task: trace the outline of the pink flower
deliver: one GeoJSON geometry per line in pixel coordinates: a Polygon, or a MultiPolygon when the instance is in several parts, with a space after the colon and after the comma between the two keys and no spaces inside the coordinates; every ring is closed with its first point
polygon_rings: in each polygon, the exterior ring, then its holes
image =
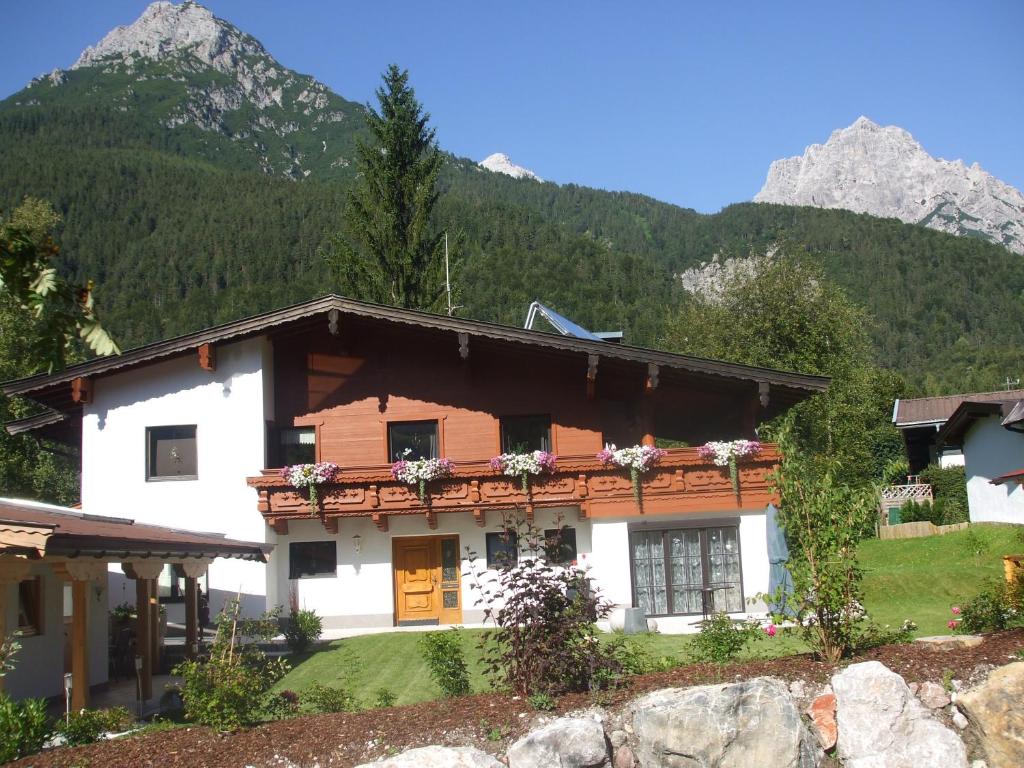
{"type": "Polygon", "coordinates": [[[777,627],[773,624],[769,624],[764,630],[769,637],[775,637],[777,633],[777,627]]]}
{"type": "Polygon", "coordinates": [[[951,608],[951,612],[955,615],[959,615],[961,612],[961,608],[958,606],[954,606],[951,608]]]}
{"type": "Polygon", "coordinates": [[[950,629],[954,629],[958,626],[958,622],[955,620],[951,620],[947,622],[947,627],[950,629]]]}

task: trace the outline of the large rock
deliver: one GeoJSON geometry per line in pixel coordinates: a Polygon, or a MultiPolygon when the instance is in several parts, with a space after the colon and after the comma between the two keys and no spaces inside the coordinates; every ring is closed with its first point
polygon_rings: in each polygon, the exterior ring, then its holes
{"type": "Polygon", "coordinates": [[[940,652],[945,652],[971,648],[978,646],[985,640],[981,635],[939,635],[937,636],[931,636],[919,637],[914,640],[914,643],[918,644],[929,650],[940,652]]]}
{"type": "Polygon", "coordinates": [[[815,740],[804,724],[784,682],[770,678],[758,678],[732,684],[656,691],[632,702],[627,713],[637,740],[635,754],[641,768],[746,768],[752,766],[771,766],[775,768],[815,768],[822,757],[815,740]]]}
{"type": "Polygon", "coordinates": [[[832,687],[836,696],[838,732],[838,755],[845,768],[924,768],[929,765],[945,768],[968,768],[965,746],[956,734],[933,717],[930,712],[911,692],[904,679],[875,660],[852,665],[832,678],[832,687]]]}
{"type": "Polygon", "coordinates": [[[393,757],[362,765],[356,768],[504,768],[504,766],[491,755],[471,747],[456,747],[428,746],[409,750],[393,757]]]}
{"type": "Polygon", "coordinates": [[[963,710],[972,726],[976,729],[990,768],[1018,768],[1024,765],[1024,662],[1017,662],[992,671],[985,682],[977,688],[959,695],[957,699],[957,706],[963,710]]]}
{"type": "Polygon", "coordinates": [[[531,732],[513,744],[508,751],[509,768],[604,768],[610,765],[609,752],[602,725],[594,718],[567,717],[560,718],[541,728],[531,732]]]}
{"type": "Polygon", "coordinates": [[[806,710],[806,714],[810,717],[813,728],[823,749],[828,750],[835,746],[837,739],[836,704],[836,697],[834,693],[826,693],[815,698],[806,710]]]}

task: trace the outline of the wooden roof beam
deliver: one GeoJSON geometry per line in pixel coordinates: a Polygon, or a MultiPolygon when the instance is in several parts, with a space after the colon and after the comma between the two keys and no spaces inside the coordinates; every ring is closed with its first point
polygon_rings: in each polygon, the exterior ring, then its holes
{"type": "Polygon", "coordinates": [[[201,369],[210,372],[216,371],[216,354],[214,346],[208,342],[200,345],[197,349],[199,365],[201,369]]]}
{"type": "Polygon", "coordinates": [[[587,358],[588,364],[586,379],[586,389],[587,397],[591,399],[595,396],[596,381],[599,359],[599,355],[595,354],[588,354],[587,358]]]}
{"type": "Polygon", "coordinates": [[[75,377],[71,383],[72,401],[77,404],[88,404],[93,402],[93,390],[91,377],[75,377]]]}

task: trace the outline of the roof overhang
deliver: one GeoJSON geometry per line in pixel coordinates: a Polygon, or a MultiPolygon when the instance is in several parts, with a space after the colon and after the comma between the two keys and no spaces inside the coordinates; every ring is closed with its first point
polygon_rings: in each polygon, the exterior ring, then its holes
{"type": "Polygon", "coordinates": [[[457,333],[537,348],[665,367],[699,375],[764,384],[780,394],[786,402],[795,402],[827,389],[831,378],[731,363],[594,340],[563,336],[491,323],[357,301],[334,295],[326,295],[303,303],[129,350],[115,356],[94,359],[51,374],[41,374],[3,383],[0,387],[5,394],[26,396],[64,414],[78,409],[71,400],[69,385],[74,381],[114,373],[192,352],[203,345],[235,341],[257,336],[277,328],[322,314],[334,318],[344,315],[368,318],[382,322],[457,333]]]}
{"type": "Polygon", "coordinates": [[[1015,483],[1019,485],[1024,485],[1024,469],[1014,471],[1005,474],[988,481],[994,485],[1000,485],[1012,483],[1015,483]]]}
{"type": "Polygon", "coordinates": [[[956,409],[939,431],[935,441],[938,447],[949,446],[962,448],[965,436],[977,419],[993,416],[1002,416],[1003,410],[1003,404],[999,402],[983,402],[965,401],[956,409]]]}

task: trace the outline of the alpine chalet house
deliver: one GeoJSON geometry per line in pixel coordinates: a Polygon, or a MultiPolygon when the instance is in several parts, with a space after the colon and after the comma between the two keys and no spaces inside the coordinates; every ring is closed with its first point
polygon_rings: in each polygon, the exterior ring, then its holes
{"type": "MultiPolygon", "coordinates": [[[[48,413],[20,426],[82,445],[82,510],[274,545],[266,564],[236,559],[214,561],[206,576],[213,611],[239,592],[249,610],[296,603],[317,611],[331,628],[473,623],[481,619],[466,552],[477,552],[480,567],[492,566],[516,548],[502,531],[504,518],[514,509],[545,531],[563,528],[557,558],[584,566],[601,592],[619,607],[640,606],[666,631],[682,631],[709,609],[741,614],[752,609],[746,600],[767,589],[766,507],[772,499],[768,477],[779,457],[773,444],[738,459],[736,480],[699,445],[755,437],[755,426],[827,387],[827,379],[642,349],[595,339],[546,333],[326,297],[5,385],[4,391],[45,405],[48,413]],[[636,477],[601,451],[607,446],[656,445],[672,447],[636,477]],[[505,474],[495,456],[544,451],[540,475],[505,474]],[[326,463],[312,488],[282,467],[326,463]]],[[[180,577],[170,565],[160,581],[163,597],[172,601],[180,577]]]]}

